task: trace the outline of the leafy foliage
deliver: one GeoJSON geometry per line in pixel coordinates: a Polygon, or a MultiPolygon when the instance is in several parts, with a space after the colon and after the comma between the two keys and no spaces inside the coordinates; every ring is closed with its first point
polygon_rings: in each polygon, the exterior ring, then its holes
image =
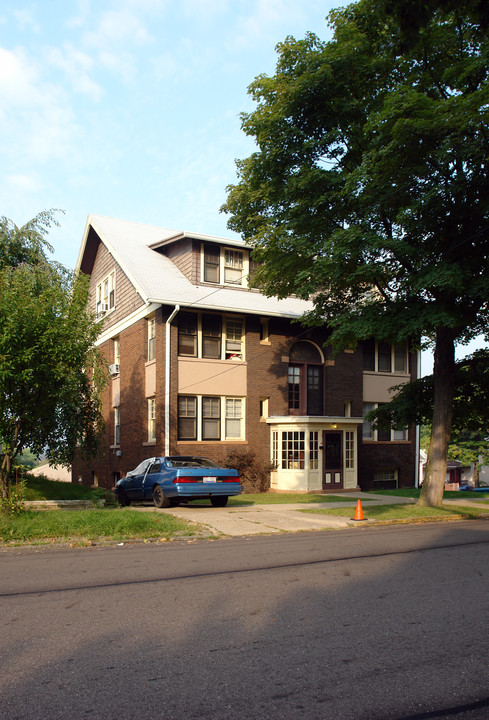
{"type": "Polygon", "coordinates": [[[44,237],[53,219],[52,213],[42,213],[20,230],[4,218],[1,223],[0,278],[0,441],[2,445],[2,496],[8,496],[9,474],[12,462],[27,447],[36,455],[45,454],[53,464],[69,465],[77,445],[87,452],[93,452],[97,446],[101,430],[100,391],[106,376],[105,366],[93,346],[100,330],[87,310],[88,278],[75,276],[57,263],[49,262],[44,251],[48,247],[44,237]]]}
{"type": "Polygon", "coordinates": [[[331,327],[330,344],[337,349],[354,346],[359,340],[371,338],[418,344],[422,337],[435,344],[435,369],[433,379],[433,432],[427,488],[430,503],[441,504],[451,420],[455,369],[454,347],[488,331],[489,308],[489,196],[487,192],[489,144],[489,41],[483,20],[488,18],[479,0],[471,0],[466,7],[451,0],[416,2],[422,9],[413,24],[406,0],[362,0],[329,14],[334,40],[325,43],[311,33],[300,41],[289,37],[279,45],[276,75],[257,77],[248,90],[257,104],[255,111],[242,115],[242,129],[257,142],[257,152],[237,163],[239,183],[230,187],[224,210],[230,214],[229,225],[254,247],[254,257],[262,262],[254,282],[270,295],[314,298],[314,309],[307,321],[331,327]]]}

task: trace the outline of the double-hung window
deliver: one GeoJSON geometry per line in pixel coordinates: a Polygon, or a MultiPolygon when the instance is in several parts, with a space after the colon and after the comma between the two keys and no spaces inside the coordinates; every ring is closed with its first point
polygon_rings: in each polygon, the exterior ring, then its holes
{"type": "Polygon", "coordinates": [[[119,446],[120,444],[120,407],[118,406],[114,408],[114,445],[119,446]]]}
{"type": "Polygon", "coordinates": [[[372,422],[365,419],[366,415],[373,410],[378,408],[381,403],[367,402],[363,404],[363,415],[364,419],[362,429],[362,434],[363,440],[372,441],[406,441],[408,438],[407,429],[396,430],[387,428],[387,429],[380,428],[374,429],[372,422]]]}
{"type": "Polygon", "coordinates": [[[148,338],[147,357],[148,361],[154,360],[156,356],[156,321],[155,317],[148,318],[147,327],[148,338]]]}
{"type": "Polygon", "coordinates": [[[236,319],[226,318],[225,326],[226,332],[226,338],[225,342],[226,344],[225,355],[226,359],[242,359],[242,347],[243,325],[243,321],[240,319],[236,319]]]}
{"type": "Polygon", "coordinates": [[[182,312],[179,316],[178,323],[178,352],[180,356],[214,359],[235,359],[242,360],[244,355],[244,322],[243,318],[237,318],[203,313],[182,312]]]}
{"type": "Polygon", "coordinates": [[[111,312],[115,307],[116,276],[115,269],[96,286],[96,313],[97,317],[102,317],[109,312],[111,312]]]}
{"type": "Polygon", "coordinates": [[[247,278],[250,264],[248,251],[234,248],[220,246],[212,243],[204,243],[202,247],[202,277],[204,282],[208,283],[221,284],[242,287],[247,287],[247,278]]]}
{"type": "Polygon", "coordinates": [[[181,312],[178,318],[178,354],[182,356],[186,356],[197,357],[197,313],[181,312]]]}
{"type": "Polygon", "coordinates": [[[207,441],[240,440],[244,439],[243,413],[244,399],[218,396],[178,396],[178,439],[182,441],[190,440],[207,441]]]}
{"type": "Polygon", "coordinates": [[[219,440],[221,435],[220,424],[220,420],[221,402],[219,397],[202,397],[202,440],[219,440]]]}
{"type": "Polygon", "coordinates": [[[153,397],[148,399],[148,442],[152,442],[156,440],[156,399],[153,397]]]}
{"type": "Polygon", "coordinates": [[[224,283],[228,284],[243,285],[243,253],[242,251],[225,248],[224,251],[224,283]]]}
{"type": "Polygon", "coordinates": [[[193,396],[180,396],[178,399],[178,438],[181,440],[197,440],[197,398],[193,396]]]}
{"type": "Polygon", "coordinates": [[[203,274],[204,282],[216,283],[220,283],[220,250],[219,246],[207,244],[204,245],[203,274]]]}
{"type": "Polygon", "coordinates": [[[364,371],[388,373],[408,373],[408,351],[405,345],[392,344],[381,341],[377,342],[373,339],[363,342],[363,367],[364,371]]]}
{"type": "Polygon", "coordinates": [[[202,317],[202,357],[207,358],[212,358],[221,359],[221,342],[222,330],[221,317],[217,315],[208,315],[204,314],[202,317]]]}
{"type": "Polygon", "coordinates": [[[226,414],[225,429],[225,434],[227,439],[236,438],[242,438],[242,398],[226,398],[225,401],[226,414]]]}

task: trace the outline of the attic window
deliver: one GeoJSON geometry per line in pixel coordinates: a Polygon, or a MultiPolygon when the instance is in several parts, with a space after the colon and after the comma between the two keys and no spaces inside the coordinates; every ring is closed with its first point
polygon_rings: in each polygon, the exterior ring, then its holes
{"type": "Polygon", "coordinates": [[[96,314],[97,318],[101,318],[111,311],[115,309],[116,274],[114,270],[101,281],[96,287],[96,314]]]}
{"type": "Polygon", "coordinates": [[[202,257],[202,275],[203,282],[208,283],[219,284],[242,287],[246,287],[249,268],[249,257],[248,252],[238,249],[220,246],[213,243],[204,243],[202,246],[201,258],[202,257]]]}

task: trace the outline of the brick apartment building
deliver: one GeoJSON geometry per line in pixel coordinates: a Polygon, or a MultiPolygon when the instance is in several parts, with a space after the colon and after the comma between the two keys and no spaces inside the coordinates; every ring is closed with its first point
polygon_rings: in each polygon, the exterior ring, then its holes
{"type": "Polygon", "coordinates": [[[388,400],[390,387],[417,377],[418,358],[403,347],[373,341],[331,358],[324,347],[327,328],[305,328],[297,321],[312,305],[296,298],[277,300],[248,287],[247,279],[254,267],[244,242],[89,215],[76,268],[90,276],[92,309],[103,324],[98,344],[110,367],[110,382],[102,400],[107,433],[99,456],[89,464],[76,460],[73,466],[73,480],[108,487],[146,457],[162,455],[201,455],[219,460],[231,450],[253,451],[260,462],[274,465],[270,486],[277,490],[316,491],[414,485],[417,465],[417,429],[378,431],[362,420],[365,412],[388,400]]]}

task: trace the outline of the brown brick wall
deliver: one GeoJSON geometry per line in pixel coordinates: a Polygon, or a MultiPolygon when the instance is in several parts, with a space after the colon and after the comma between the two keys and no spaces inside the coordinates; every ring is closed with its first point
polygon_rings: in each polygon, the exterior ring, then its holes
{"type": "MultiPolygon", "coordinates": [[[[269,463],[270,426],[260,420],[260,399],[269,398],[269,415],[276,416],[287,415],[287,375],[289,350],[295,341],[306,339],[312,340],[322,348],[327,336],[322,329],[305,329],[298,324],[279,318],[269,318],[269,343],[260,343],[260,316],[246,317],[245,353],[247,365],[248,389],[246,403],[246,439],[239,442],[218,442],[182,443],[177,440],[177,316],[171,328],[171,396],[170,453],[203,455],[216,460],[222,459],[230,450],[253,451],[260,462],[269,463]]],[[[112,487],[114,472],[123,475],[146,457],[164,454],[165,360],[165,322],[174,307],[159,309],[156,314],[156,396],[157,418],[156,444],[147,445],[147,400],[145,396],[145,368],[147,360],[147,319],[142,320],[120,333],[120,364],[121,456],[116,455],[113,445],[113,414],[110,388],[105,394],[103,407],[107,422],[106,435],[102,451],[95,461],[88,463],[74,462],[73,477],[81,475],[86,484],[92,483],[92,472],[96,472],[100,486],[112,487]]],[[[346,401],[352,403],[351,416],[362,416],[362,353],[359,349],[352,353],[341,353],[332,360],[324,349],[326,360],[324,371],[325,410],[327,415],[343,416],[346,401]]],[[[363,488],[372,487],[375,468],[392,466],[399,469],[399,485],[410,485],[414,476],[414,429],[410,433],[410,443],[362,443],[360,427],[358,441],[359,481],[363,488]]],[[[101,349],[109,362],[113,362],[112,340],[103,345],[101,349]]],[[[411,370],[416,372],[414,357],[411,370]]]]}

